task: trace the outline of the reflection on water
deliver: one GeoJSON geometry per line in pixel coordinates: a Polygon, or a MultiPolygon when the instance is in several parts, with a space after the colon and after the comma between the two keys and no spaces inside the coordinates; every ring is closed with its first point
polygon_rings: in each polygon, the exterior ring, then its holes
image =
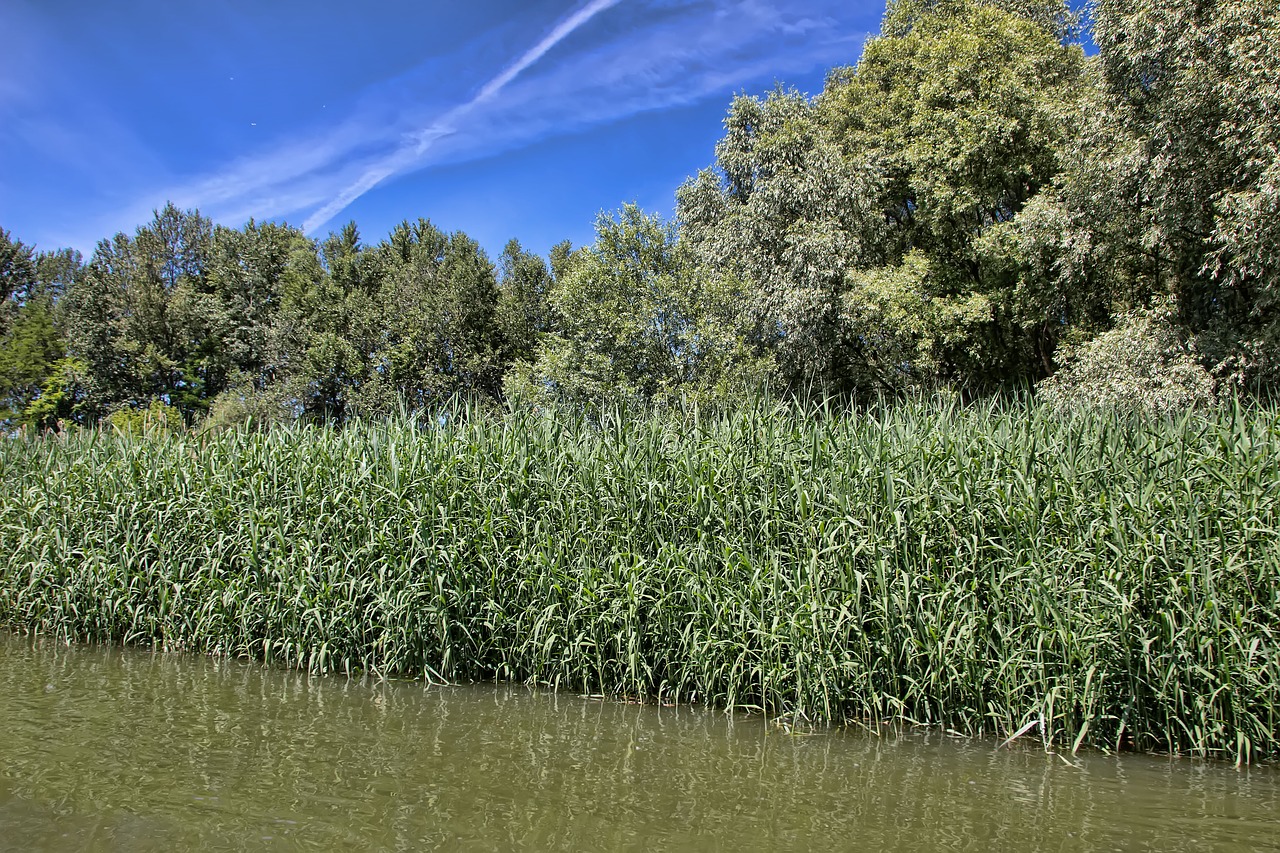
{"type": "Polygon", "coordinates": [[[798,737],[763,721],[700,710],[624,705],[497,685],[446,688],[313,677],[230,662],[117,649],[69,648],[0,635],[0,850],[314,849],[319,850],[803,850],[1280,850],[1280,772],[1138,757],[1083,756],[1074,767],[1035,748],[998,750],[988,741],[959,742],[937,736],[834,730],[798,737]]]}

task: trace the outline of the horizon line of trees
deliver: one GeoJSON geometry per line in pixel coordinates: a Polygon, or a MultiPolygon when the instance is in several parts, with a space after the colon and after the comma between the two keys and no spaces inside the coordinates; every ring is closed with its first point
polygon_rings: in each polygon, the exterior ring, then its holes
{"type": "Polygon", "coordinates": [[[1280,7],[1270,0],[1093,0],[1084,19],[1061,0],[889,0],[880,35],[867,41],[857,64],[831,71],[822,92],[811,98],[787,89],[732,100],[713,164],[679,188],[674,222],[628,206],[598,219],[592,246],[558,244],[544,260],[511,240],[495,263],[463,232],[446,233],[425,219],[402,223],[377,244],[363,243],[354,222],[318,241],[285,224],[251,221],[237,230],[168,204],[134,233],[101,241],[88,261],[72,250],[38,252],[0,228],[0,420],[9,427],[153,420],[185,424],[345,419],[428,407],[459,395],[586,404],[607,400],[659,405],[674,400],[731,401],[760,388],[857,400],[942,387],[975,397],[1033,384],[1053,404],[1168,410],[1203,404],[1227,393],[1272,394],[1280,381],[1280,7]],[[1099,51],[1087,57],[1081,45],[1087,35],[1099,51]]]}

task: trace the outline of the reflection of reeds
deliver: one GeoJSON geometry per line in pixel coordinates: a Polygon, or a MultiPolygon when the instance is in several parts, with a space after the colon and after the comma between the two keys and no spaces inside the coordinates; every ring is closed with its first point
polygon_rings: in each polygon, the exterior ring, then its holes
{"type": "Polygon", "coordinates": [[[1064,745],[1190,751],[1248,760],[1277,754],[1280,704],[1280,551],[1276,539],[1280,476],[1280,413],[1232,410],[1174,420],[1059,418],[1032,406],[959,408],[921,402],[850,415],[750,407],[734,414],[594,418],[523,411],[496,418],[460,411],[445,419],[328,429],[294,428],[206,437],[77,434],[66,442],[10,440],[0,450],[0,621],[75,639],[139,642],[263,659],[312,670],[424,675],[432,679],[517,679],[601,693],[754,708],[811,719],[907,720],[974,733],[1012,732],[1043,716],[1043,739],[1064,745]]]}

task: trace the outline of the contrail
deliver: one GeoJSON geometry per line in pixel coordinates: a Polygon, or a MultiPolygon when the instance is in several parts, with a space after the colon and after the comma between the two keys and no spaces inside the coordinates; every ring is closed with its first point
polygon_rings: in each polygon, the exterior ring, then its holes
{"type": "Polygon", "coordinates": [[[405,144],[368,167],[362,175],[332,200],[314,213],[303,224],[303,231],[310,235],[361,196],[390,176],[410,167],[439,139],[456,133],[456,121],[477,106],[493,98],[513,80],[571,34],[597,15],[618,4],[622,0],[593,0],[584,7],[560,23],[541,41],[485,84],[471,100],[450,110],[428,127],[414,134],[412,143],[405,144]]]}
{"type": "Polygon", "coordinates": [[[538,44],[482,88],[471,104],[479,103],[495,95],[507,84],[573,32],[598,14],[617,4],[621,0],[594,0],[563,22],[538,44]]]}

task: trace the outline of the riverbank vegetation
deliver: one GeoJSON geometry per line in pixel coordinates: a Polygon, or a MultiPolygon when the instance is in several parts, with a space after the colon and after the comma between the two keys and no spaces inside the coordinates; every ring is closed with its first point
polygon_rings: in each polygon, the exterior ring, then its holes
{"type": "Polygon", "coordinates": [[[930,401],[873,408],[857,416],[761,406],[713,416],[696,410],[645,416],[518,411],[497,417],[454,409],[438,418],[198,436],[83,429],[61,440],[14,440],[0,444],[0,622],[73,640],[123,642],[255,658],[314,671],[539,682],[580,691],[762,709],[816,721],[901,720],[1002,736],[1042,720],[1035,732],[1056,745],[1187,752],[1250,761],[1280,753],[1280,549],[1276,549],[1280,414],[1236,409],[1164,419],[1090,415],[1064,417],[1036,404],[961,406],[930,401]]]}
{"type": "Polygon", "coordinates": [[[418,219],[369,244],[352,223],[318,240],[282,222],[226,226],[168,204],[133,234],[103,240],[87,262],[74,251],[39,252],[0,230],[0,622],[76,639],[136,642],[258,658],[314,670],[520,680],[790,713],[818,720],[909,720],[973,732],[1013,732],[1034,721],[1053,744],[1184,751],[1249,760],[1278,754],[1280,572],[1275,510],[1280,422],[1270,401],[1280,375],[1280,15],[1265,0],[1096,0],[1086,20],[1055,0],[890,0],[881,32],[813,98],[787,89],[733,100],[712,165],[679,189],[674,222],[628,206],[598,220],[594,244],[536,255],[512,241],[495,264],[471,238],[418,219]]]}

